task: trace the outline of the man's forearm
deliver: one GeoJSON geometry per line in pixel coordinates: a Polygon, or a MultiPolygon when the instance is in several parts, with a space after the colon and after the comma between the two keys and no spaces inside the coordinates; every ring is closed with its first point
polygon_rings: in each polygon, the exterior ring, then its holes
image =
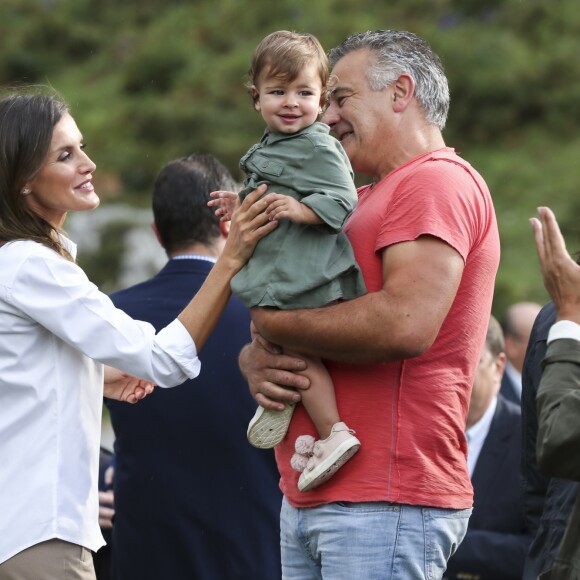
{"type": "Polygon", "coordinates": [[[580,479],[580,469],[578,462],[568,460],[574,455],[580,444],[580,431],[577,426],[580,413],[580,343],[573,339],[560,339],[550,343],[544,361],[544,369],[536,400],[538,408],[538,433],[537,446],[538,462],[543,472],[551,476],[577,480],[580,479]]]}
{"type": "Polygon", "coordinates": [[[417,356],[429,347],[437,334],[429,330],[429,326],[419,323],[420,313],[407,312],[407,308],[388,301],[383,290],[353,300],[315,309],[299,310],[281,310],[258,308],[252,309],[252,318],[261,335],[268,340],[285,348],[326,359],[351,363],[370,364],[417,356]]]}

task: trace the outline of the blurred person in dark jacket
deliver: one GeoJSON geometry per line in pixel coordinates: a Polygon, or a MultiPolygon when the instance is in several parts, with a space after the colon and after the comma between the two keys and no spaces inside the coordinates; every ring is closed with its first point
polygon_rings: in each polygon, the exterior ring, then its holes
{"type": "Polygon", "coordinates": [[[500,392],[506,399],[521,405],[522,391],[522,372],[525,354],[533,324],[542,306],[534,302],[517,302],[507,308],[501,318],[500,322],[504,337],[505,345],[505,353],[507,358],[500,392]]]}
{"type": "Polygon", "coordinates": [[[524,363],[522,378],[522,434],[523,438],[521,464],[523,504],[527,525],[533,536],[525,562],[523,580],[535,580],[543,573],[551,569],[560,546],[580,484],[571,480],[546,476],[541,472],[537,462],[536,449],[538,422],[536,410],[536,397],[542,373],[542,362],[546,354],[548,333],[551,327],[556,321],[556,310],[553,303],[549,301],[541,310],[533,326],[524,363]]]}
{"type": "Polygon", "coordinates": [[[111,580],[112,576],[111,562],[112,562],[111,540],[114,515],[114,496],[111,488],[113,473],[113,453],[101,445],[100,451],[99,464],[99,523],[106,545],[102,547],[93,555],[93,559],[97,580],[111,580]]]}
{"type": "MultiPolygon", "coordinates": [[[[250,319],[248,311],[237,298],[232,297],[201,353],[204,369],[192,384],[189,380],[177,389],[157,389],[148,405],[131,414],[113,401],[107,401],[115,436],[115,470],[114,485],[115,513],[112,544],[114,577],[119,580],[275,580],[281,576],[279,537],[279,516],[282,496],[278,486],[279,476],[272,451],[255,449],[246,440],[247,424],[255,412],[255,405],[237,365],[237,354],[250,339],[250,319]]],[[[161,328],[179,312],[188,298],[200,288],[219,256],[228,236],[230,222],[220,222],[208,205],[210,191],[235,188],[236,184],[227,169],[212,155],[193,155],[170,162],[160,170],[153,187],[153,230],[170,259],[156,276],[132,287],[112,294],[114,305],[131,315],[161,328]]]]}
{"type": "Polygon", "coordinates": [[[478,366],[471,396],[467,421],[468,465],[474,490],[474,505],[466,536],[449,562],[445,577],[454,580],[520,580],[526,554],[531,538],[527,530],[521,507],[519,461],[521,450],[521,413],[518,405],[505,399],[499,392],[506,359],[503,334],[499,322],[491,315],[485,343],[478,366]]]}
{"type": "MultiPolygon", "coordinates": [[[[580,423],[578,419],[580,415],[580,267],[569,255],[553,212],[547,208],[538,208],[538,218],[531,219],[544,283],[554,304],[545,310],[550,313],[551,320],[546,341],[547,347],[542,363],[542,373],[536,397],[537,409],[537,432],[536,445],[537,461],[540,471],[547,477],[580,481],[580,423]]],[[[580,525],[580,499],[571,500],[574,493],[570,488],[562,487],[558,495],[552,494],[552,504],[545,503],[543,515],[549,510],[551,518],[558,523],[567,519],[568,523],[562,535],[562,525],[555,526],[556,538],[548,536],[549,551],[544,552],[540,580],[576,580],[580,578],[580,542],[577,535],[580,525]]]]}

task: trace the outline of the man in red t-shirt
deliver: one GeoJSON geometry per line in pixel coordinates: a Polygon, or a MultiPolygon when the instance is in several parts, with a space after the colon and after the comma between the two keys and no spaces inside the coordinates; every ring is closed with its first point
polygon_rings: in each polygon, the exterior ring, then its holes
{"type": "Polygon", "coordinates": [[[297,436],[317,433],[304,410],[298,404],[285,439],[275,448],[284,496],[281,518],[282,573],[289,578],[367,578],[407,580],[442,577],[448,559],[464,536],[472,504],[472,489],[466,465],[465,426],[471,386],[487,329],[499,256],[499,239],[492,200],[483,178],[443,142],[442,132],[449,107],[449,88],[439,59],[422,39],[408,32],[378,31],[353,35],[329,53],[336,83],[324,118],[342,144],[355,170],[373,177],[372,185],[360,188],[358,206],[345,227],[369,291],[365,296],[319,309],[284,311],[262,309],[252,317],[261,337],[243,349],[239,362],[257,402],[264,407],[282,410],[284,401],[297,400],[307,381],[294,371],[301,369],[302,361],[272,352],[271,344],[324,358],[332,377],[341,418],[356,431],[361,450],[326,483],[304,494],[297,489],[298,474],[289,466],[297,436]]]}

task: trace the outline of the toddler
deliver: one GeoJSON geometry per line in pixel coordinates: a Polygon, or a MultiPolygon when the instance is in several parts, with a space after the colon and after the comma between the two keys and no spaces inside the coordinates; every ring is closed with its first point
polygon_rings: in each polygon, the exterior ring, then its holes
{"type": "MultiPolygon", "coordinates": [[[[266,125],[262,138],[241,158],[240,165],[246,175],[241,198],[265,182],[274,201],[269,206],[270,217],[279,221],[278,228],[261,240],[249,262],[232,280],[232,290],[249,308],[264,307],[291,309],[320,307],[338,300],[352,299],[367,292],[350,244],[342,228],[357,203],[357,194],[349,161],[339,142],[329,135],[329,127],[317,121],[328,96],[329,67],[326,55],[318,40],[311,35],[278,30],[264,38],[255,50],[249,73],[249,90],[255,109],[261,113],[266,125]]],[[[340,419],[331,378],[321,361],[309,358],[306,374],[311,380],[311,387],[302,393],[302,402],[318,432],[319,440],[307,435],[298,438],[292,464],[301,474],[297,484],[301,491],[311,490],[327,480],[358,451],[360,444],[353,431],[340,419]]],[[[251,444],[260,448],[273,447],[284,438],[296,405],[288,403],[283,411],[258,408],[248,428],[248,438],[251,444]]],[[[213,192],[210,205],[217,207],[216,214],[223,220],[230,219],[237,196],[234,192],[213,192]]]]}

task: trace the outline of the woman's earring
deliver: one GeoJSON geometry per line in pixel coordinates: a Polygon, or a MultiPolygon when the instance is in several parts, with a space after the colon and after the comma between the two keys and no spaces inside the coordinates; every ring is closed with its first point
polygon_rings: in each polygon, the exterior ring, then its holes
{"type": "Polygon", "coordinates": [[[21,194],[24,195],[29,195],[31,193],[31,189],[29,187],[25,187],[21,190],[21,194]]]}

